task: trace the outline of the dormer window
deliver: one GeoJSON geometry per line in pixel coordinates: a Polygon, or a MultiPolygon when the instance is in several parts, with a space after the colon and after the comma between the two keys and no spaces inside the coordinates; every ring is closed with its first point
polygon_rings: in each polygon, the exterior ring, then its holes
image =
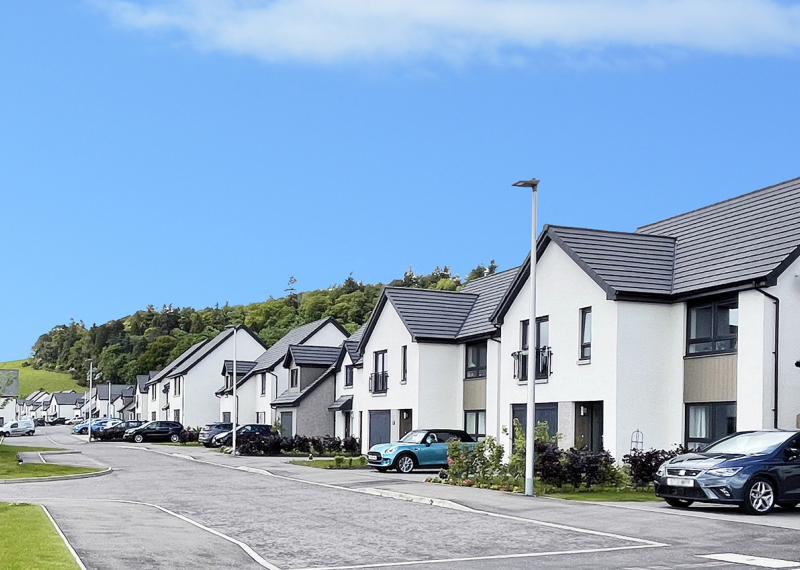
{"type": "Polygon", "coordinates": [[[290,387],[292,388],[296,388],[299,386],[298,377],[298,370],[299,369],[295,368],[290,370],[290,387]]]}

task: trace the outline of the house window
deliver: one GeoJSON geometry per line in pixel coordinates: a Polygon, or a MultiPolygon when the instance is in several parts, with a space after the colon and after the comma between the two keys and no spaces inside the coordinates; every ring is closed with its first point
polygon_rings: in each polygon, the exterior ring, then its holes
{"type": "Polygon", "coordinates": [[[256,412],[256,423],[262,425],[266,423],[266,412],[256,412]]]}
{"type": "Polygon", "coordinates": [[[580,334],[580,360],[590,360],[591,358],[592,315],[591,311],[591,307],[580,309],[580,321],[581,325],[580,334]]]}
{"type": "Polygon", "coordinates": [[[295,368],[290,370],[290,386],[291,388],[295,388],[299,386],[298,379],[298,369],[295,368]]]}
{"type": "Polygon", "coordinates": [[[222,417],[223,415],[222,422],[225,423],[231,423],[231,412],[223,412],[222,417]]]}
{"type": "Polygon", "coordinates": [[[407,347],[405,344],[401,349],[401,360],[402,370],[401,381],[400,379],[401,384],[405,384],[407,381],[407,347]]]}
{"type": "Polygon", "coordinates": [[[265,396],[266,394],[267,385],[266,378],[266,374],[262,374],[261,377],[261,396],[265,396]]]}
{"type": "Polygon", "coordinates": [[[180,395],[181,391],[181,387],[182,379],[181,377],[177,377],[174,381],[174,395],[176,396],[180,395]]]}
{"type": "Polygon", "coordinates": [[[156,419],[156,412],[154,411],[152,412],[151,413],[151,421],[155,421],[156,419]]]}
{"type": "Polygon", "coordinates": [[[550,363],[551,351],[549,343],[549,317],[545,316],[536,319],[536,342],[535,379],[548,379],[551,372],[550,367],[550,363]]]}
{"type": "Polygon", "coordinates": [[[173,411],[174,421],[176,422],[180,422],[180,410],[177,410],[177,409],[173,411]]]}
{"type": "Polygon", "coordinates": [[[388,384],[387,361],[386,362],[387,350],[374,352],[374,371],[370,378],[370,391],[375,394],[382,394],[387,392],[388,388],[388,384]]]}
{"type": "Polygon", "coordinates": [[[157,394],[156,391],[156,385],[154,384],[155,385],[151,385],[150,389],[151,401],[155,401],[156,399],[157,394]]]}
{"type": "Polygon", "coordinates": [[[466,347],[466,378],[482,378],[486,377],[487,361],[487,345],[485,341],[480,343],[468,344],[466,347]]]}
{"type": "Polygon", "coordinates": [[[686,445],[689,450],[696,450],[735,432],[736,428],[736,404],[732,402],[718,403],[686,404],[686,445]]]}
{"type": "Polygon", "coordinates": [[[353,377],[354,371],[353,373],[354,368],[351,364],[345,367],[345,376],[344,387],[353,387],[353,377]]]}
{"type": "Polygon", "coordinates": [[[687,319],[687,354],[701,354],[735,352],[737,348],[738,326],[738,297],[728,297],[720,299],[695,303],[687,305],[688,314],[687,319]]]}
{"type": "Polygon", "coordinates": [[[352,424],[352,419],[353,415],[351,411],[344,411],[343,414],[344,433],[344,437],[346,438],[351,436],[352,424]]]}
{"type": "Polygon", "coordinates": [[[465,431],[475,439],[485,437],[486,433],[486,414],[485,410],[470,410],[465,412],[465,431]]]}

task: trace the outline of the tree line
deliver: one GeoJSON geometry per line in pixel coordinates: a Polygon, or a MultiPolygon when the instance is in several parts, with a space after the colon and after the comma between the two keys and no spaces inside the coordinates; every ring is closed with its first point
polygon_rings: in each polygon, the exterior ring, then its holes
{"type": "MultiPolygon", "coordinates": [[[[383,287],[383,283],[367,284],[354,280],[351,274],[343,283],[325,289],[297,293],[295,287],[296,281],[291,277],[284,296],[245,305],[218,305],[198,310],[165,305],[158,309],[151,305],[128,316],[87,328],[83,322],[71,320],[68,324],[58,325],[38,338],[26,363],[35,368],[69,373],[79,384],[85,385],[88,377],[88,360],[92,359],[99,381],[133,384],[137,375],[161,369],[195,343],[215,337],[228,325],[246,325],[270,346],[295,327],[329,316],[336,318],[350,333],[355,332],[369,318],[383,287]]],[[[451,274],[449,266],[437,267],[429,274],[417,275],[412,268],[404,272],[403,278],[390,281],[389,286],[457,291],[469,281],[495,272],[497,268],[493,259],[487,268],[483,263],[473,269],[462,282],[461,276],[451,274]]]]}

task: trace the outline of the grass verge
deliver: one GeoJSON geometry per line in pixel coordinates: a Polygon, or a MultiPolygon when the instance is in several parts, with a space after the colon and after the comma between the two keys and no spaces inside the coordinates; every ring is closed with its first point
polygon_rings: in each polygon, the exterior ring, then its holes
{"type": "Polygon", "coordinates": [[[181,447],[202,447],[203,444],[196,442],[179,443],[165,442],[159,442],[154,444],[159,445],[176,446],[181,447]]]}
{"type": "Polygon", "coordinates": [[[287,463],[291,464],[322,469],[364,469],[368,467],[361,462],[358,461],[358,458],[347,458],[341,465],[337,465],[334,459],[299,460],[292,460],[287,463]]]}
{"type": "Polygon", "coordinates": [[[27,504],[16,504],[0,503],[0,526],[3,530],[0,534],[0,564],[4,570],[25,570],[36,569],[59,570],[78,570],[78,565],[44,511],[40,506],[27,504]]]}
{"type": "Polygon", "coordinates": [[[44,370],[37,370],[29,366],[23,366],[24,360],[19,360],[15,361],[0,362],[0,369],[15,369],[19,370],[20,385],[19,389],[21,399],[39,389],[43,389],[50,393],[57,391],[74,390],[77,392],[84,392],[86,388],[79,386],[77,383],[69,374],[44,370]]]}
{"type": "Polygon", "coordinates": [[[0,479],[12,479],[57,476],[92,473],[100,471],[101,469],[89,467],[81,467],[43,463],[24,463],[19,466],[16,453],[25,452],[58,451],[58,449],[0,444],[0,479]]]}
{"type": "Polygon", "coordinates": [[[653,490],[640,490],[628,488],[626,489],[602,489],[586,491],[586,490],[567,492],[554,492],[544,493],[543,496],[563,499],[568,500],[594,502],[640,502],[661,501],[662,499],[656,496],[653,490]]]}

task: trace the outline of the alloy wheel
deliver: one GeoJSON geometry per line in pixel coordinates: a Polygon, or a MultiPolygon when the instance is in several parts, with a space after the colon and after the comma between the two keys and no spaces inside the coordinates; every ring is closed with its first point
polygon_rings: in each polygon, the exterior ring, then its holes
{"type": "Polygon", "coordinates": [[[397,461],[397,471],[404,473],[409,473],[413,471],[414,466],[414,462],[412,458],[408,455],[402,455],[397,461]]]}
{"type": "Polygon", "coordinates": [[[765,514],[773,508],[775,499],[774,491],[772,485],[766,480],[761,479],[754,482],[750,487],[748,495],[748,500],[750,508],[757,514],[765,514]]]}

